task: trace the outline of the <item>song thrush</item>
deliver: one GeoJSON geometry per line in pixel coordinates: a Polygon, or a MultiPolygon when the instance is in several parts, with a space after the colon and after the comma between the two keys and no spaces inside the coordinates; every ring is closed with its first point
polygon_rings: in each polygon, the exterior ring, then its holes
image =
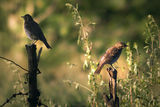
{"type": "Polygon", "coordinates": [[[25,14],[27,15],[21,16],[24,20],[24,27],[26,35],[30,38],[28,39],[34,40],[33,43],[35,43],[39,40],[41,40],[45,45],[48,49],[51,48],[49,44],[48,44],[46,39],[40,27],[33,19],[29,14],[25,14]]]}
{"type": "Polygon", "coordinates": [[[112,64],[117,61],[117,60],[121,54],[123,48],[124,49],[127,45],[126,44],[122,42],[119,42],[117,43],[112,47],[106,50],[106,53],[102,56],[100,60],[97,68],[95,72],[95,73],[99,74],[101,71],[101,70],[105,64],[110,64],[113,68],[112,64]]]}

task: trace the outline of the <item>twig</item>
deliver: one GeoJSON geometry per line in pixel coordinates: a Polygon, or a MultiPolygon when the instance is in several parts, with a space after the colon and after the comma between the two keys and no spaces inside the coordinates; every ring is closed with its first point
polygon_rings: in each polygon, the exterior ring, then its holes
{"type": "Polygon", "coordinates": [[[39,63],[40,57],[42,51],[42,47],[41,47],[38,53],[37,58],[37,65],[39,63]]]}
{"type": "MultiPolygon", "coordinates": [[[[42,52],[42,47],[39,49],[38,55],[37,55],[37,64],[39,64],[40,56],[42,52]]],[[[40,70],[37,68],[37,74],[40,74],[41,73],[40,70]]],[[[37,66],[38,66],[38,65],[37,66]]]]}
{"type": "Polygon", "coordinates": [[[109,100],[109,98],[106,93],[103,93],[103,98],[105,103],[108,104],[109,100]]]}
{"type": "Polygon", "coordinates": [[[81,87],[87,90],[92,93],[94,93],[92,90],[85,86],[79,83],[75,82],[72,83],[76,85],[77,85],[77,84],[81,87]]]}
{"type": "Polygon", "coordinates": [[[85,86],[79,83],[70,81],[71,80],[64,80],[64,83],[68,83],[70,85],[75,84],[73,85],[78,85],[78,86],[83,88],[87,90],[92,93],[94,93],[92,90],[85,86]]]}
{"type": "Polygon", "coordinates": [[[48,107],[48,106],[42,103],[41,104],[40,106],[48,107]]]}
{"type": "Polygon", "coordinates": [[[48,107],[48,106],[44,104],[39,100],[38,105],[39,106],[41,106],[48,107]]]}
{"type": "Polygon", "coordinates": [[[7,103],[8,103],[14,98],[19,95],[28,95],[28,91],[27,93],[18,92],[20,93],[15,93],[10,97],[1,105],[0,106],[1,107],[5,106],[7,103]]]}
{"type": "Polygon", "coordinates": [[[23,70],[28,72],[28,70],[24,68],[20,65],[13,61],[4,57],[0,56],[0,60],[1,59],[8,61],[12,63],[16,66],[17,66],[23,70]]]}

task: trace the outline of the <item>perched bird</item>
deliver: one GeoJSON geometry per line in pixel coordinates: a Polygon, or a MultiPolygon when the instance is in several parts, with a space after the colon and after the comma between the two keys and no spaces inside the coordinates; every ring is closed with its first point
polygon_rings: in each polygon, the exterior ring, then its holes
{"type": "Polygon", "coordinates": [[[112,64],[117,61],[117,60],[121,54],[123,48],[124,49],[127,45],[126,44],[122,42],[119,42],[117,43],[112,47],[108,49],[107,49],[106,53],[102,56],[100,60],[97,68],[95,72],[95,73],[99,74],[101,71],[101,70],[105,64],[110,64],[113,68],[112,64]]]}
{"type": "Polygon", "coordinates": [[[49,47],[51,49],[50,45],[48,44],[46,39],[40,27],[39,26],[33,19],[29,14],[25,14],[27,15],[21,16],[24,20],[24,27],[26,35],[30,38],[28,39],[34,40],[33,43],[33,44],[37,42],[39,40],[41,40],[49,50],[49,47]]]}

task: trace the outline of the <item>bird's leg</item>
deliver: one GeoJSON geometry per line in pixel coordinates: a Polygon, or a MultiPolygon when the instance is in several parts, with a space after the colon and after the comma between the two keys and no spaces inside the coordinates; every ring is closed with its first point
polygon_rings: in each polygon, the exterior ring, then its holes
{"type": "Polygon", "coordinates": [[[114,69],[115,69],[112,64],[111,63],[111,67],[114,69]]]}
{"type": "Polygon", "coordinates": [[[38,40],[34,40],[32,44],[35,44],[37,41],[38,40]]]}
{"type": "Polygon", "coordinates": [[[37,41],[36,39],[34,42],[34,45],[37,41]]]}
{"type": "Polygon", "coordinates": [[[32,46],[34,44],[35,40],[32,42],[32,46]]]}

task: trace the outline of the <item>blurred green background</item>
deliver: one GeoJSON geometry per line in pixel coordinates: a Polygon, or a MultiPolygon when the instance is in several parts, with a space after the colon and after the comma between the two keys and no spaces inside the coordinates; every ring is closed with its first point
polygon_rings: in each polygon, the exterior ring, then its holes
{"type": "MultiPolygon", "coordinates": [[[[159,7],[160,1],[156,0],[148,1],[150,0],[75,0],[25,0],[0,0],[0,45],[0,56],[3,56],[13,60],[27,69],[27,56],[25,48],[25,44],[32,43],[27,37],[24,31],[23,27],[24,21],[19,17],[27,13],[31,14],[34,18],[40,25],[49,43],[53,49],[51,50],[46,49],[43,43],[39,41],[36,43],[38,51],[42,46],[43,49],[39,65],[39,68],[42,73],[38,77],[38,86],[41,92],[41,98],[50,103],[64,106],[66,104],[70,106],[81,106],[87,106],[87,91],[83,89],[77,91],[73,87],[69,87],[64,84],[63,80],[70,80],[75,81],[87,86],[88,72],[84,72],[82,68],[84,59],[84,53],[81,48],[77,44],[78,35],[79,27],[75,26],[73,21],[71,12],[65,5],[66,3],[70,3],[74,5],[78,3],[80,15],[81,15],[84,23],[95,22],[96,24],[92,27],[88,28],[90,33],[89,38],[93,43],[93,47],[92,51],[94,59],[98,62],[99,58],[104,53],[106,49],[114,44],[119,41],[130,42],[137,42],[140,47],[143,47],[145,38],[143,35],[143,32],[145,28],[145,19],[148,14],[151,14],[156,20],[159,25],[160,23],[160,9],[159,7]],[[71,67],[72,63],[75,65],[71,67]]],[[[20,80],[25,81],[23,77],[24,73],[20,68],[18,74],[16,70],[19,69],[3,61],[0,61],[0,105],[11,95],[15,92],[15,87],[20,85],[20,80]]],[[[119,66],[118,71],[118,78],[125,78],[127,72],[127,68],[125,58],[125,54],[123,51],[123,54],[118,61],[117,66],[119,66]]],[[[17,104],[7,104],[8,107],[18,106],[21,105],[21,101],[17,104]]],[[[108,74],[103,71],[102,73],[104,81],[106,79],[108,74]]],[[[22,88],[27,86],[23,84],[22,88]]]]}

